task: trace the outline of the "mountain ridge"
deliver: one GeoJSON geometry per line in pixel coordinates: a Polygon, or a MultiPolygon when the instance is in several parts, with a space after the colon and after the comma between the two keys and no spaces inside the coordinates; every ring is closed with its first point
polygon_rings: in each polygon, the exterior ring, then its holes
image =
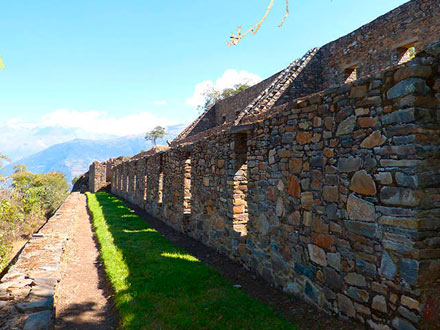
{"type": "MultiPolygon", "coordinates": [[[[64,174],[70,186],[73,178],[87,172],[90,164],[94,161],[104,161],[110,158],[122,156],[130,157],[144,150],[147,150],[154,145],[150,142],[146,142],[143,135],[133,135],[102,140],[93,140],[77,138],[69,141],[53,145],[43,150],[6,165],[0,171],[5,176],[11,175],[14,171],[13,166],[20,164],[24,164],[31,173],[45,173],[53,171],[60,172],[64,174]]],[[[167,128],[168,134],[162,139],[158,139],[157,143],[166,145],[166,141],[175,138],[184,125],[177,125],[167,128]]]]}

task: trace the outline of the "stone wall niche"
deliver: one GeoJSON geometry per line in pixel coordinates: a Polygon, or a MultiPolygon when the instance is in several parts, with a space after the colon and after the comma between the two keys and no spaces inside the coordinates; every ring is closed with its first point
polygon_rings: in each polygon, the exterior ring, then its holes
{"type": "Polygon", "coordinates": [[[239,133],[234,134],[233,145],[233,153],[231,159],[231,169],[232,179],[230,182],[232,190],[232,197],[233,199],[232,204],[233,230],[243,236],[247,236],[248,209],[247,200],[248,184],[247,161],[247,133],[239,133]]]}
{"type": "Polygon", "coordinates": [[[183,201],[184,215],[190,215],[191,213],[191,158],[186,158],[188,159],[184,159],[183,163],[184,171],[184,197],[183,201]]]}

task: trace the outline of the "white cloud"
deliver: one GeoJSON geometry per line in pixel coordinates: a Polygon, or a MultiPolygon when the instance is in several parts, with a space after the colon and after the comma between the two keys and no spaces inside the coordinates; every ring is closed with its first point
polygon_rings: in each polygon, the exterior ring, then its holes
{"type": "Polygon", "coordinates": [[[167,101],[165,100],[159,100],[152,102],[156,105],[166,105],[167,103],[167,101]]]}
{"type": "Polygon", "coordinates": [[[185,103],[194,107],[204,104],[205,99],[204,94],[208,91],[213,88],[220,91],[226,88],[231,88],[238,84],[244,84],[253,85],[261,81],[262,79],[261,77],[255,74],[244,71],[246,70],[238,71],[233,69],[229,69],[224,72],[222,76],[220,77],[214,82],[210,80],[204,81],[200,83],[195,86],[193,96],[186,99],[185,103]]]}
{"type": "Polygon", "coordinates": [[[158,125],[163,126],[171,125],[175,123],[165,118],[158,117],[150,112],[140,112],[135,114],[131,114],[121,118],[110,116],[107,112],[101,111],[93,111],[82,112],[74,110],[60,109],[42,116],[41,126],[46,127],[57,127],[79,129],[88,132],[92,132],[96,134],[110,134],[120,136],[140,134],[158,125]]]}
{"type": "Polygon", "coordinates": [[[159,117],[149,112],[141,112],[120,117],[113,116],[104,111],[81,111],[64,109],[60,109],[53,112],[42,115],[38,120],[31,122],[18,118],[14,118],[6,122],[0,123],[0,152],[15,160],[22,157],[42,150],[54,144],[66,142],[75,138],[90,139],[104,139],[122,136],[143,134],[156,126],[167,126],[177,124],[177,122],[168,119],[164,117],[159,117]]]}

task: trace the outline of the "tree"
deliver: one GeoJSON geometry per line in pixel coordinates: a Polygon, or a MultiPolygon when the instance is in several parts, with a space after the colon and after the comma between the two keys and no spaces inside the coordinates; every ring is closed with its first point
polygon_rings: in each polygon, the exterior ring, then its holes
{"type": "MultiPolygon", "coordinates": [[[[257,23],[255,24],[244,33],[242,35],[241,30],[241,26],[238,26],[238,29],[235,35],[231,32],[230,40],[227,44],[228,46],[237,45],[241,39],[251,32],[255,35],[258,31],[272,8],[274,1],[275,0],[270,0],[269,6],[268,7],[264,15],[261,20],[257,23]]],[[[282,26],[285,20],[289,14],[289,0],[285,0],[286,4],[285,16],[279,26],[280,27],[282,26]]]]}
{"type": "Polygon", "coordinates": [[[239,83],[241,84],[237,84],[232,88],[227,88],[221,91],[217,90],[214,88],[212,88],[204,93],[205,98],[205,102],[203,105],[199,105],[198,108],[199,112],[202,112],[209,109],[210,108],[216,103],[221,100],[225,99],[229,97],[237,94],[246,89],[250,87],[249,85],[239,83]]]}
{"type": "Polygon", "coordinates": [[[158,138],[162,138],[165,137],[166,133],[166,131],[164,127],[160,126],[156,126],[154,129],[146,133],[145,138],[146,141],[152,141],[154,145],[156,145],[156,141],[158,138]]]}

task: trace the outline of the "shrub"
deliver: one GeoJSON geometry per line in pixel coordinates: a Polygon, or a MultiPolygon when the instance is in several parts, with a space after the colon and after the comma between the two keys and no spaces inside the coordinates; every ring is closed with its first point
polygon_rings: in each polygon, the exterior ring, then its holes
{"type": "Polygon", "coordinates": [[[7,255],[11,248],[13,242],[21,237],[25,237],[34,232],[36,228],[55,212],[68,195],[69,191],[67,182],[63,174],[56,172],[52,172],[45,174],[34,174],[30,172],[22,164],[14,167],[15,171],[9,179],[10,185],[4,184],[0,191],[0,273],[8,263],[7,255]]]}

